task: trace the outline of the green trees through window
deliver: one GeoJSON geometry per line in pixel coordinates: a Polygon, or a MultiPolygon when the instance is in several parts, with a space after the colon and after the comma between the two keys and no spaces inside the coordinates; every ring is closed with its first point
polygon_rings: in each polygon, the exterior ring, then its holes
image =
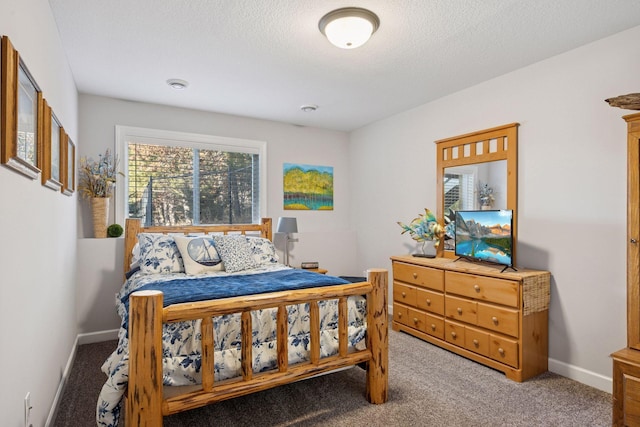
{"type": "Polygon", "coordinates": [[[127,142],[127,198],[129,218],[142,218],[145,225],[165,225],[250,223],[255,219],[259,204],[260,154],[188,147],[127,142]]]}

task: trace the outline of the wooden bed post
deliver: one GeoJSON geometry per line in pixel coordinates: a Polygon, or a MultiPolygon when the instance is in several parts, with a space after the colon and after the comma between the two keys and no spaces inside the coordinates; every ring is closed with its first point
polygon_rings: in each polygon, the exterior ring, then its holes
{"type": "Polygon", "coordinates": [[[367,281],[372,284],[373,290],[367,296],[367,346],[372,352],[372,357],[367,366],[366,396],[369,403],[380,404],[387,402],[388,386],[388,299],[388,272],[384,269],[368,269],[367,274],[367,281]]]}
{"type": "Polygon", "coordinates": [[[129,301],[129,384],[127,392],[127,399],[125,420],[127,427],[161,427],[163,423],[162,407],[163,393],[162,345],[163,313],[163,294],[159,291],[139,291],[131,294],[129,301]]]}
{"type": "Polygon", "coordinates": [[[266,238],[271,241],[273,240],[273,235],[272,237],[273,232],[272,225],[272,218],[262,218],[261,222],[263,230],[262,233],[263,233],[263,237],[266,238]]]}
{"type": "Polygon", "coordinates": [[[141,221],[138,219],[134,219],[128,218],[125,222],[125,242],[124,265],[124,275],[129,271],[131,263],[133,257],[132,250],[137,242],[138,237],[141,227],[141,221]]]}

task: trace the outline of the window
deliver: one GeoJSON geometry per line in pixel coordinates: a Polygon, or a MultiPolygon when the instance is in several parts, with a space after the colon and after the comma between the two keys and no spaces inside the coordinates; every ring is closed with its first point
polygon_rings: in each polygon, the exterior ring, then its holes
{"type": "Polygon", "coordinates": [[[266,211],[266,168],[266,142],[117,126],[116,131],[116,152],[123,178],[117,181],[116,202],[116,221],[124,224],[124,218],[140,218],[145,225],[178,225],[256,223],[266,211]]]}

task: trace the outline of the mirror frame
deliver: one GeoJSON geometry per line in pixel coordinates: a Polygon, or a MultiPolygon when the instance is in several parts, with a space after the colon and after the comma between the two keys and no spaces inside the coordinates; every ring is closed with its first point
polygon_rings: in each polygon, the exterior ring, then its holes
{"type": "MultiPolygon", "coordinates": [[[[513,255],[515,260],[515,254],[517,231],[517,191],[518,187],[517,176],[518,160],[517,156],[518,146],[518,137],[517,132],[518,122],[435,141],[436,147],[437,177],[436,181],[437,189],[437,220],[444,226],[444,174],[447,167],[459,166],[489,162],[500,160],[506,160],[507,166],[507,209],[513,210],[513,236],[514,240],[513,255]],[[491,141],[495,141],[495,151],[492,146],[491,141]]],[[[444,249],[444,241],[441,241],[437,251],[437,257],[455,258],[454,251],[444,249]]]]}

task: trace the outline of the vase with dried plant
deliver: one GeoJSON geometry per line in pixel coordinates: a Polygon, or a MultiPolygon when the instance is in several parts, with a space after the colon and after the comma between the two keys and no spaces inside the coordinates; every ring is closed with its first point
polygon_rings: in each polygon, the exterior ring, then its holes
{"type": "Polygon", "coordinates": [[[106,238],[110,197],[112,196],[115,188],[116,178],[118,174],[123,175],[117,171],[118,159],[107,149],[104,154],[100,154],[97,160],[85,157],[81,157],[79,165],[79,175],[78,190],[81,196],[89,200],[91,205],[94,234],[95,238],[106,238]]]}

